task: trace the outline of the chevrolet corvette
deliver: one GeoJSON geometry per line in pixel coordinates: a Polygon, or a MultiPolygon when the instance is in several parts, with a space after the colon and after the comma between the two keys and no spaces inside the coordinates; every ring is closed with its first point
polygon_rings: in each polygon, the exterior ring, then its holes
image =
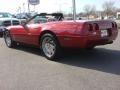
{"type": "Polygon", "coordinates": [[[77,48],[81,48],[92,49],[96,46],[101,45],[112,44],[115,39],[117,38],[118,32],[117,26],[116,22],[115,22],[111,20],[80,20],[75,22],[73,21],[64,21],[63,18],[63,14],[59,13],[55,13],[51,14],[42,13],[34,16],[25,22],[20,25],[6,27],[4,34],[4,38],[6,45],[10,48],[14,47],[17,44],[15,43],[19,43],[23,44],[40,48],[46,58],[52,60],[60,55],[61,49],[64,48],[73,48],[73,49],[77,48]]]}

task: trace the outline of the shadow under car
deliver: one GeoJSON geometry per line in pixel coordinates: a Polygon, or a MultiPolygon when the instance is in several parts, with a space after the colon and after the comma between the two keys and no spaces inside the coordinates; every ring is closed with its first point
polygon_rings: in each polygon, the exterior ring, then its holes
{"type": "MultiPolygon", "coordinates": [[[[56,62],[57,62],[68,65],[73,66],[85,68],[95,70],[104,72],[109,73],[120,75],[120,51],[108,49],[100,48],[96,48],[93,50],[82,50],[72,51],[74,50],[65,51],[62,53],[63,57],[56,60],[56,62]]],[[[40,53],[40,49],[34,48],[23,46],[19,46],[16,48],[14,49],[17,49],[27,52],[41,56],[43,56],[41,52],[40,53]]]]}

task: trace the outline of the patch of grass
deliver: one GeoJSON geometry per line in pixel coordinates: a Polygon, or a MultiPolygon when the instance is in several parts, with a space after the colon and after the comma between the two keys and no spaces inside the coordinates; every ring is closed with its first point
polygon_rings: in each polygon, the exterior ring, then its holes
{"type": "Polygon", "coordinates": [[[118,28],[120,28],[120,23],[117,23],[118,28]]]}

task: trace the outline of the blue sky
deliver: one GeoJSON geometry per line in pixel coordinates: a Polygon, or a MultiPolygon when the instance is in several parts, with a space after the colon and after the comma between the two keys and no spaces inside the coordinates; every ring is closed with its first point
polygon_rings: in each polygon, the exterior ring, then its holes
{"type": "MultiPolygon", "coordinates": [[[[40,5],[37,5],[36,7],[36,11],[41,12],[55,12],[60,10],[67,13],[72,11],[72,0],[40,0],[40,5]]],[[[16,13],[19,7],[21,7],[21,11],[23,12],[24,11],[23,8],[23,3],[25,3],[25,9],[27,12],[27,0],[0,0],[0,11],[4,11],[14,13],[16,13]]],[[[102,10],[102,4],[106,1],[111,1],[111,0],[76,0],[77,10],[77,12],[79,12],[83,11],[83,7],[86,5],[95,5],[97,10],[102,10]]],[[[112,1],[116,1],[115,6],[120,8],[120,0],[113,0],[112,1]]],[[[32,9],[30,10],[34,10],[33,6],[29,7],[32,9]]]]}
{"type": "Polygon", "coordinates": [[[82,11],[85,5],[92,5],[96,6],[97,11],[98,10],[102,10],[102,6],[105,1],[109,1],[116,2],[114,6],[120,8],[120,0],[76,0],[77,4],[77,11],[82,11]]]}

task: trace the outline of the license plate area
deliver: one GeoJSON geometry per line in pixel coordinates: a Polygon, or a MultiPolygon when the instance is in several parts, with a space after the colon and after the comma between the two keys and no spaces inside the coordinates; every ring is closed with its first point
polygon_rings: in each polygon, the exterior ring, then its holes
{"type": "Polygon", "coordinates": [[[101,30],[101,37],[107,37],[108,35],[108,30],[101,30]]]}

